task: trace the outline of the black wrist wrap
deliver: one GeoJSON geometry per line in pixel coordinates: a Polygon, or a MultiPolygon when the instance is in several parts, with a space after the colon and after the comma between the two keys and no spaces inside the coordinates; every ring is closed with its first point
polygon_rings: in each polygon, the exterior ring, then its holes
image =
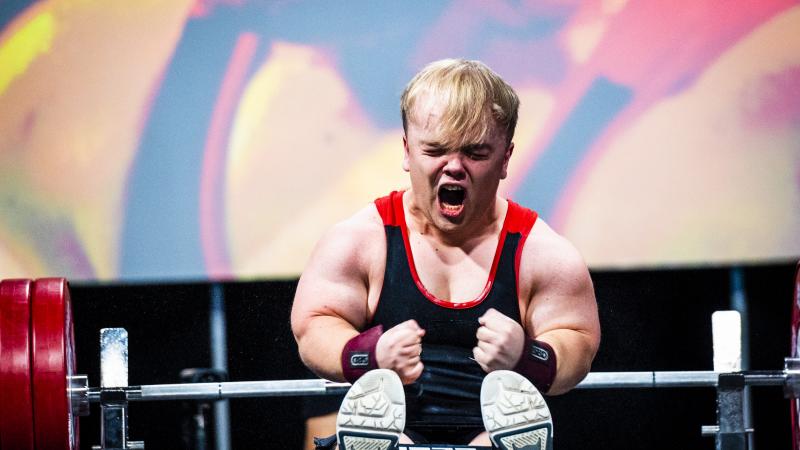
{"type": "Polygon", "coordinates": [[[526,338],[522,355],[519,361],[513,369],[516,372],[524,376],[536,386],[541,392],[546,393],[550,388],[555,378],[557,366],[556,355],[552,347],[548,344],[542,341],[526,338]]]}
{"type": "Polygon", "coordinates": [[[341,356],[341,360],[343,375],[348,382],[352,383],[369,371],[378,368],[375,353],[375,349],[378,340],[383,332],[383,325],[378,325],[363,332],[349,340],[344,347],[341,356]]]}

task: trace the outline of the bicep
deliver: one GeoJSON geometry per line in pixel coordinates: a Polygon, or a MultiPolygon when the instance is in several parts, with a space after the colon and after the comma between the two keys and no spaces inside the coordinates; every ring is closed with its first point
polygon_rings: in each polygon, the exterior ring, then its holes
{"type": "Polygon", "coordinates": [[[599,322],[593,285],[587,268],[580,255],[570,244],[566,244],[547,264],[537,282],[537,286],[532,294],[526,316],[526,330],[533,338],[557,330],[570,330],[586,335],[589,341],[599,343],[599,322]]]}
{"type": "Polygon", "coordinates": [[[367,316],[367,298],[368,282],[364,274],[362,259],[354,242],[346,236],[329,233],[329,238],[323,238],[315,249],[306,268],[300,278],[294,300],[291,317],[292,330],[299,340],[310,331],[323,331],[330,328],[357,329],[363,327],[367,316]]]}

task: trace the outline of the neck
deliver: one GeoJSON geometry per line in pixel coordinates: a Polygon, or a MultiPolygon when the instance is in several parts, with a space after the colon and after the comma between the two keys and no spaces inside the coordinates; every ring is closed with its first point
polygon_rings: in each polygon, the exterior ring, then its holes
{"type": "Polygon", "coordinates": [[[445,245],[453,247],[460,247],[466,245],[472,240],[499,233],[508,207],[507,201],[496,196],[491,199],[491,203],[479,214],[473,216],[470,220],[452,227],[441,227],[437,226],[425,209],[416,203],[410,190],[405,193],[403,201],[407,225],[410,232],[415,232],[431,238],[445,245]]]}

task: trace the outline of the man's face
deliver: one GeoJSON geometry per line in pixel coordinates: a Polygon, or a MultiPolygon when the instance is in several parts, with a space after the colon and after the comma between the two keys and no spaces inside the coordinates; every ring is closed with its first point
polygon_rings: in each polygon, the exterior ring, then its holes
{"type": "Polygon", "coordinates": [[[453,231],[476,223],[492,212],[488,209],[493,206],[500,179],[506,178],[508,162],[513,150],[513,144],[507,146],[505,133],[493,121],[489,133],[479,142],[469,142],[457,148],[449,148],[441,143],[454,140],[439,134],[438,129],[444,105],[441,100],[422,97],[409,115],[404,143],[405,150],[403,167],[410,175],[414,202],[435,227],[443,231],[453,231]]]}

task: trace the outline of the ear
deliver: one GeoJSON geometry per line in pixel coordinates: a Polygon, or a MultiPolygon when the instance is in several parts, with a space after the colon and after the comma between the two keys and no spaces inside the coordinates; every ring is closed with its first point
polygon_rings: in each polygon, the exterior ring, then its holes
{"type": "Polygon", "coordinates": [[[405,135],[403,137],[404,157],[403,155],[402,167],[404,171],[409,172],[410,168],[409,161],[409,151],[407,139],[405,135]]]}
{"type": "Polygon", "coordinates": [[[507,173],[509,161],[514,149],[514,144],[512,141],[507,149],[505,153],[503,163],[501,175],[501,179],[505,179],[507,177],[507,173]]]}

